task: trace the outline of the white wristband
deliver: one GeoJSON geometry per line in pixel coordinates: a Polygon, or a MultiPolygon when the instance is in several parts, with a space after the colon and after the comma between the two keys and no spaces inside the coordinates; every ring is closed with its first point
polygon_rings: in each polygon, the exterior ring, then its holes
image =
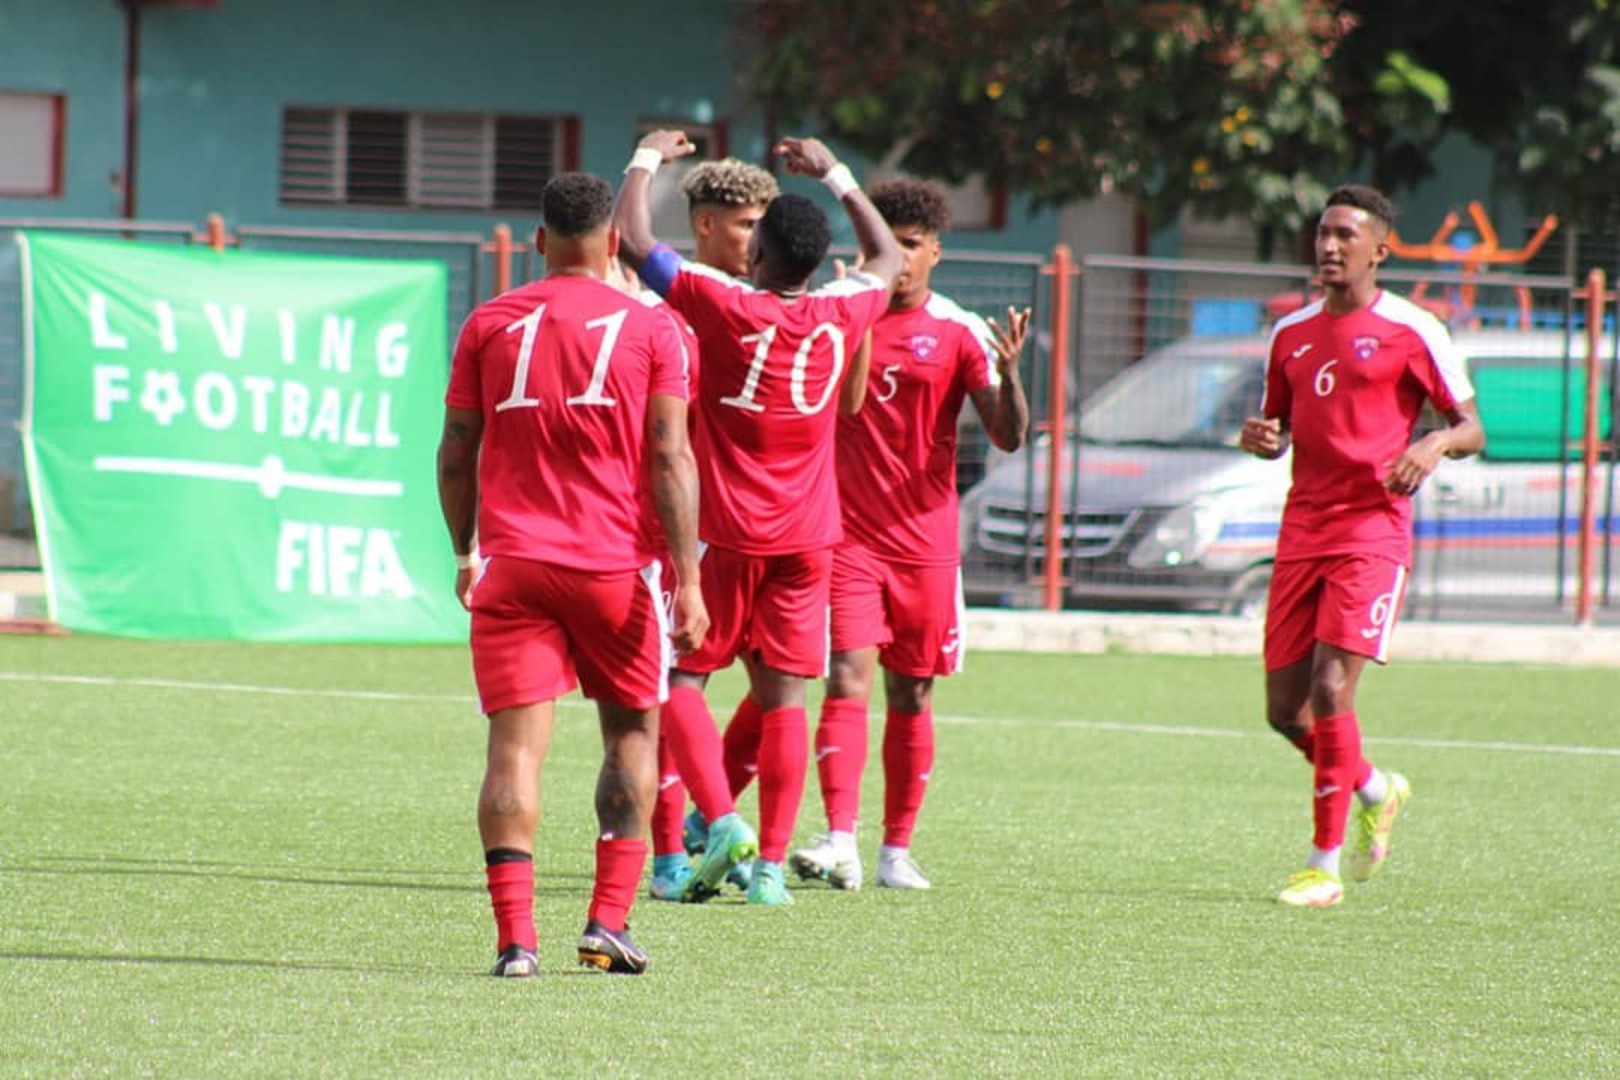
{"type": "Polygon", "coordinates": [[[822,181],[840,201],[851,192],[857,190],[859,186],[855,180],[851,171],[848,166],[842,163],[837,163],[822,177],[822,181]]]}
{"type": "Polygon", "coordinates": [[[655,174],[663,162],[662,152],[652,147],[637,147],[624,171],[626,175],[635,170],[642,170],[655,174]]]}
{"type": "Polygon", "coordinates": [[[479,554],[476,547],[466,554],[455,554],[455,562],[458,570],[464,570],[475,569],[479,564],[479,554]]]}

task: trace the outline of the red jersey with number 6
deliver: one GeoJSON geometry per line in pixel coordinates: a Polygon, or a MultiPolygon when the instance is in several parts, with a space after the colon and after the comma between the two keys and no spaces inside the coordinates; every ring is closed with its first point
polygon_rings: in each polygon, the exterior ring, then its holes
{"type": "Polygon", "coordinates": [[[479,466],[478,539],[482,555],[519,557],[589,571],[616,571],[643,567],[659,555],[646,512],[649,503],[642,451],[650,396],[663,393],[687,400],[690,389],[678,325],[668,312],[653,308],[593,278],[554,275],[504,294],[477,307],[463,324],[454,353],[446,405],[483,413],[484,431],[479,466]]]}
{"type": "Polygon", "coordinates": [[[840,385],[863,335],[887,308],[888,290],[878,278],[858,273],[791,300],[759,289],[706,266],[682,260],[676,266],[664,294],[671,307],[686,318],[698,337],[702,364],[695,441],[701,483],[700,534],[706,542],[750,555],[792,554],[832,547],[843,538],[834,461],[834,439],[840,385]]]}
{"type": "Polygon", "coordinates": [[[846,533],[885,559],[916,565],[955,565],[959,560],[956,472],[958,418],[966,396],[995,384],[994,345],[986,322],[938,293],[930,293],[921,306],[885,314],[875,325],[866,401],[858,415],[838,419],[837,466],[846,533]]]}
{"type": "Polygon", "coordinates": [[[1331,315],[1320,300],[1278,321],[1271,337],[1262,415],[1283,420],[1292,435],[1293,477],[1282,520],[1277,553],[1278,561],[1357,553],[1379,555],[1411,565],[1411,497],[1390,492],[1383,487],[1391,465],[1408,447],[1426,399],[1445,414],[1474,396],[1462,356],[1458,355],[1444,326],[1432,315],[1403,298],[1382,291],[1371,305],[1345,315],[1331,315]]]}

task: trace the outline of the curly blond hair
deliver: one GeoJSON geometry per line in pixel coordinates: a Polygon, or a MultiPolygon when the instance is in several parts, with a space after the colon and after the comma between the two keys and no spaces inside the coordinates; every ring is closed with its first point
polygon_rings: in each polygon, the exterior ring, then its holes
{"type": "Polygon", "coordinates": [[[745,206],[767,203],[780,192],[775,177],[759,166],[730,157],[719,160],[704,162],[690,169],[681,186],[691,209],[702,205],[745,206]]]}

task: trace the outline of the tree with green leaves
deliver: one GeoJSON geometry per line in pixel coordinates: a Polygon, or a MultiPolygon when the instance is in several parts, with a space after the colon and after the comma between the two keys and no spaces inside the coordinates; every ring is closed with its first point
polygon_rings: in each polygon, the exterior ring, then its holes
{"type": "Polygon", "coordinates": [[[902,169],[954,182],[973,174],[1046,207],[1112,190],[1134,195],[1155,225],[1167,224],[1185,207],[1205,217],[1247,216],[1267,246],[1312,221],[1331,184],[1364,165],[1378,185],[1397,191],[1431,173],[1434,151],[1448,134],[1459,131],[1493,151],[1501,179],[1521,194],[1530,213],[1557,212],[1577,221],[1612,206],[1620,181],[1620,0],[1546,0],[1535,5],[1481,4],[1474,0],[1210,0],[1019,0],[763,0],[738,9],[754,59],[748,78],[781,124],[804,122],[875,158],[902,148],[902,169]]]}

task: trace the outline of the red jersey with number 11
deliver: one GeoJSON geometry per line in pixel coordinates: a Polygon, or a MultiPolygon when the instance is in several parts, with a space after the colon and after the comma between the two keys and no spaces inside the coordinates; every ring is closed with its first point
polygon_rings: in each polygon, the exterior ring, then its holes
{"type": "Polygon", "coordinates": [[[1392,464],[1408,447],[1426,399],[1444,414],[1474,396],[1463,362],[1439,320],[1401,297],[1382,291],[1370,306],[1342,315],[1331,315],[1320,300],[1277,322],[1271,338],[1262,415],[1283,420],[1289,428],[1293,450],[1293,479],[1283,516],[1277,552],[1278,561],[1355,553],[1375,554],[1410,566],[1411,501],[1408,496],[1391,493],[1382,486],[1392,464]]]}
{"type": "Polygon", "coordinates": [[[485,423],[479,466],[478,542],[482,555],[520,557],[582,570],[617,571],[642,567],[659,555],[649,521],[643,454],[647,410],[652,394],[689,397],[685,357],[677,324],[671,316],[590,277],[552,276],[497,297],[477,307],[463,325],[454,354],[446,403],[451,408],[481,411],[485,423]]]}

